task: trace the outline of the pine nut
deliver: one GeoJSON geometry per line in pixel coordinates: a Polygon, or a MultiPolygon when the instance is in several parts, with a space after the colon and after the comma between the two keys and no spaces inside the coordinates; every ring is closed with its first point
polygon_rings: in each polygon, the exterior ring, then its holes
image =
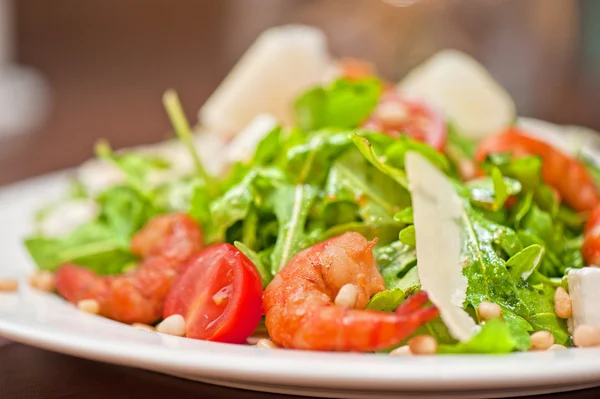
{"type": "Polygon", "coordinates": [[[29,277],[29,283],[32,287],[41,291],[48,292],[53,292],[55,288],[55,277],[53,273],[49,271],[45,271],[41,270],[34,273],[29,277]]]}
{"type": "Polygon", "coordinates": [[[568,349],[563,345],[559,344],[554,344],[547,349],[550,351],[555,351],[564,350],[568,349]]]}
{"type": "Polygon", "coordinates": [[[257,348],[268,349],[276,349],[280,347],[272,341],[273,340],[262,338],[264,339],[259,339],[256,345],[257,348]]]}
{"type": "Polygon", "coordinates": [[[572,315],[572,304],[570,296],[564,288],[559,286],[556,290],[554,296],[555,313],[559,317],[563,319],[569,319],[572,315]]]}
{"type": "Polygon", "coordinates": [[[185,336],[186,328],[186,324],[184,319],[180,314],[175,314],[170,316],[165,319],[156,327],[156,331],[165,334],[177,336],[181,337],[185,336]]]}
{"type": "Polygon", "coordinates": [[[0,279],[0,292],[13,292],[17,291],[19,285],[18,280],[14,279],[0,279]]]}
{"type": "Polygon", "coordinates": [[[408,345],[412,354],[419,355],[429,355],[437,353],[437,342],[433,336],[427,335],[419,335],[409,340],[408,345]]]}
{"type": "Polygon", "coordinates": [[[146,324],[140,323],[133,323],[131,326],[137,329],[139,329],[147,331],[156,331],[156,329],[152,326],[146,324]]]}
{"type": "Polygon", "coordinates": [[[573,340],[575,345],[579,347],[589,347],[600,346],[600,328],[594,326],[586,325],[579,325],[575,330],[573,334],[573,340]]]}
{"type": "Polygon", "coordinates": [[[342,286],[336,297],[334,301],[336,305],[345,307],[352,308],[356,305],[356,301],[358,296],[358,287],[353,284],[346,284],[342,286]]]}
{"type": "Polygon", "coordinates": [[[550,348],[555,342],[553,334],[545,330],[535,332],[531,336],[531,350],[546,350],[550,348]]]}
{"type": "Polygon", "coordinates": [[[388,354],[391,356],[408,356],[412,355],[410,348],[408,345],[404,345],[393,350],[388,354]]]}
{"type": "Polygon", "coordinates": [[[477,310],[479,317],[482,321],[485,321],[493,319],[502,317],[502,311],[499,305],[489,302],[484,301],[479,304],[477,310]]]}
{"type": "Polygon", "coordinates": [[[98,314],[100,309],[99,303],[96,300],[92,299],[83,299],[85,300],[80,300],[77,304],[77,306],[81,311],[92,314],[98,314]]]}

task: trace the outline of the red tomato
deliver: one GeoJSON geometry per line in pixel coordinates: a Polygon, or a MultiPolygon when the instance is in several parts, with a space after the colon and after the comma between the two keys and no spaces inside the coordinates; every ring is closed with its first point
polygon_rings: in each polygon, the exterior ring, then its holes
{"type": "Polygon", "coordinates": [[[447,131],[444,119],[440,114],[424,103],[415,100],[403,98],[396,91],[388,91],[383,94],[377,107],[371,116],[363,126],[364,128],[384,132],[393,136],[397,136],[403,133],[408,135],[412,138],[426,143],[438,150],[442,150],[445,144],[447,136],[447,131]]]}
{"type": "Polygon", "coordinates": [[[166,299],[164,309],[164,318],[177,313],[182,315],[186,321],[186,337],[191,338],[230,343],[243,343],[253,333],[260,321],[262,314],[262,286],[260,276],[252,262],[236,248],[229,244],[218,244],[207,248],[191,259],[173,285],[166,299]]]}

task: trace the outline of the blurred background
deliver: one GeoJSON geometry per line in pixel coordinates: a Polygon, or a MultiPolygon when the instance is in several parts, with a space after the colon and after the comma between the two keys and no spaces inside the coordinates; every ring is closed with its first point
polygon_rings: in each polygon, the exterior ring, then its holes
{"type": "Polygon", "coordinates": [[[169,124],[161,104],[161,94],[168,87],[177,88],[189,117],[195,119],[198,109],[260,32],[267,27],[294,22],[319,26],[329,37],[333,54],[366,58],[375,62],[383,76],[395,80],[439,49],[451,47],[466,51],[485,65],[515,99],[521,115],[532,116],[559,123],[579,124],[600,130],[600,0],[261,0],[53,0],[0,0],[0,117],[19,119],[14,124],[0,124],[0,184],[76,165],[92,156],[94,143],[101,137],[107,138],[115,148],[159,141],[169,132],[169,124]]]}

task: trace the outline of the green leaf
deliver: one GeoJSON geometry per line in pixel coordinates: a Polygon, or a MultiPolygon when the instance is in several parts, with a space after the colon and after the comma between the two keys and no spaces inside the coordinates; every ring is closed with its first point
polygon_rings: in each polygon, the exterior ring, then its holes
{"type": "Polygon", "coordinates": [[[379,157],[378,157],[370,143],[366,138],[356,135],[352,135],[352,140],[363,156],[374,166],[380,171],[390,177],[406,190],[409,190],[409,186],[407,177],[405,171],[403,170],[392,167],[387,164],[379,157]]]}
{"type": "Polygon", "coordinates": [[[235,247],[241,251],[254,265],[258,271],[260,275],[263,288],[266,288],[272,279],[273,277],[268,267],[264,264],[259,255],[254,251],[242,243],[238,241],[234,242],[235,247]]]}
{"type": "MultiPolygon", "coordinates": [[[[390,244],[374,248],[374,255],[379,269],[384,279],[387,288],[390,289],[396,287],[401,279],[416,265],[416,255],[415,248],[405,245],[399,241],[395,241],[390,244]]],[[[417,285],[420,285],[417,278],[417,285]]],[[[403,290],[406,290],[406,285],[403,290]]]]}
{"type": "Polygon", "coordinates": [[[367,163],[358,151],[346,153],[335,162],[331,168],[324,189],[325,201],[331,203],[341,201],[356,203],[359,207],[359,213],[362,219],[368,224],[391,224],[396,223],[393,219],[393,215],[410,204],[410,197],[407,191],[398,186],[396,182],[367,163]]]}
{"type": "Polygon", "coordinates": [[[250,166],[262,166],[271,164],[279,155],[281,149],[282,133],[282,129],[278,126],[267,133],[257,146],[250,166]]]}
{"type": "Polygon", "coordinates": [[[359,80],[353,80],[339,79],[335,81],[328,87],[316,87],[306,92],[296,99],[294,106],[297,124],[306,131],[314,130],[325,127],[352,128],[356,127],[369,116],[377,104],[382,90],[382,84],[375,78],[366,78],[359,80]]]}
{"type": "Polygon", "coordinates": [[[465,184],[470,192],[470,200],[476,205],[492,211],[497,211],[501,209],[509,196],[518,194],[521,189],[521,184],[516,180],[508,178],[504,178],[498,168],[492,168],[492,177],[486,177],[472,180],[465,184]]]}
{"type": "Polygon", "coordinates": [[[283,268],[292,257],[301,249],[303,240],[305,239],[305,225],[308,213],[316,198],[317,192],[313,187],[306,185],[297,185],[295,186],[285,186],[275,190],[270,200],[279,224],[279,230],[277,240],[271,256],[271,270],[273,275],[283,268]]]}
{"type": "Polygon", "coordinates": [[[389,290],[383,291],[374,295],[369,302],[366,307],[367,310],[372,310],[388,312],[392,312],[403,302],[405,298],[405,293],[401,290],[396,288],[389,290]]]}
{"type": "MultiPolygon", "coordinates": [[[[251,171],[241,182],[231,188],[210,204],[210,212],[211,228],[207,238],[208,243],[221,242],[225,242],[226,230],[237,222],[246,218],[254,202],[255,192],[253,184],[257,174],[251,171]]],[[[202,202],[199,206],[205,206],[202,202]]],[[[202,214],[203,211],[197,211],[202,214]]]]}
{"type": "Polygon", "coordinates": [[[399,279],[395,286],[395,287],[404,291],[407,295],[412,295],[420,290],[421,286],[418,274],[418,267],[412,267],[404,276],[399,279]]]}
{"type": "Polygon", "coordinates": [[[439,152],[427,144],[412,139],[406,135],[401,135],[395,142],[390,145],[386,146],[384,156],[390,166],[401,169],[405,169],[405,157],[407,152],[417,152],[428,160],[439,169],[446,173],[450,170],[450,163],[443,153],[439,152]]]}
{"type": "Polygon", "coordinates": [[[506,265],[509,269],[512,277],[516,282],[519,279],[527,280],[532,273],[538,268],[542,261],[545,251],[543,246],[533,244],[525,248],[507,260],[506,265]]]}
{"type": "Polygon", "coordinates": [[[64,238],[54,238],[32,237],[25,240],[25,246],[38,267],[44,270],[54,270],[64,263],[72,263],[89,268],[100,274],[113,274],[120,273],[137,259],[128,251],[124,250],[122,244],[117,240],[109,227],[100,223],[90,223],[80,227],[64,238]]]}
{"type": "Polygon", "coordinates": [[[503,242],[508,238],[517,235],[506,227],[495,224],[486,219],[477,212],[469,208],[465,202],[465,212],[462,218],[465,232],[464,243],[464,273],[468,280],[467,301],[475,310],[481,302],[485,301],[498,304],[502,309],[503,315],[514,336],[518,339],[517,346],[521,349],[525,349],[528,342],[528,331],[547,330],[554,334],[556,342],[563,344],[569,339],[564,322],[557,317],[553,311],[553,303],[541,293],[533,289],[524,281],[520,279],[515,280],[507,268],[506,262],[499,256],[495,246],[500,246],[510,256],[515,255],[517,246],[503,242]]]}
{"type": "Polygon", "coordinates": [[[412,248],[416,247],[416,239],[415,226],[413,225],[409,225],[400,231],[399,236],[399,240],[404,244],[412,248]]]}
{"type": "Polygon", "coordinates": [[[443,354],[502,354],[509,353],[515,350],[517,345],[510,329],[505,322],[498,319],[492,319],[483,324],[481,329],[469,342],[461,343],[457,343],[453,345],[440,345],[438,349],[438,353],[443,354]]]}
{"type": "Polygon", "coordinates": [[[504,176],[518,180],[526,191],[527,190],[534,189],[540,183],[542,162],[541,158],[535,156],[512,159],[511,154],[490,154],[486,159],[482,165],[483,169],[489,172],[493,167],[497,167],[504,176]]]}
{"type": "Polygon", "coordinates": [[[407,224],[412,224],[414,223],[413,214],[413,209],[412,207],[408,207],[398,212],[394,215],[394,220],[400,223],[407,224]]]}
{"type": "Polygon", "coordinates": [[[350,147],[352,146],[349,133],[345,132],[337,133],[327,130],[314,133],[308,141],[292,147],[287,151],[286,162],[286,170],[291,180],[297,184],[309,183],[320,185],[325,179],[333,162],[350,147]]]}
{"type": "Polygon", "coordinates": [[[96,146],[96,153],[99,158],[109,161],[119,168],[123,173],[129,185],[146,197],[150,197],[150,190],[147,181],[148,174],[153,170],[164,170],[169,168],[170,164],[162,158],[146,156],[133,152],[128,152],[118,155],[113,153],[109,144],[105,141],[99,141],[96,146]]]}
{"type": "Polygon", "coordinates": [[[128,251],[131,237],[146,224],[149,219],[158,213],[150,203],[135,190],[129,187],[117,186],[107,190],[98,198],[98,202],[101,208],[100,220],[106,223],[116,241],[120,243],[121,247],[128,251]]]}

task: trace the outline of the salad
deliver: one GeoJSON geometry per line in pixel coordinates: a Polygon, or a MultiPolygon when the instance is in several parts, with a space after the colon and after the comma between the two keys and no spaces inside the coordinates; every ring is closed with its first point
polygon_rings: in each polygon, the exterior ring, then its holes
{"type": "Polygon", "coordinates": [[[443,50],[395,84],[384,79],[365,60],[331,59],[322,33],[310,27],[288,26],[267,30],[255,43],[200,111],[198,127],[191,129],[174,91],[167,91],[162,99],[178,140],[115,153],[105,141],[96,145],[97,158],[78,169],[66,199],[39,210],[35,232],[23,243],[40,271],[31,278],[32,285],[58,294],[82,310],[145,329],[196,339],[273,348],[402,354],[493,353],[600,346],[600,268],[600,177],[593,155],[594,136],[582,128],[560,126],[517,116],[512,99],[475,60],[454,50],[443,50]]]}

